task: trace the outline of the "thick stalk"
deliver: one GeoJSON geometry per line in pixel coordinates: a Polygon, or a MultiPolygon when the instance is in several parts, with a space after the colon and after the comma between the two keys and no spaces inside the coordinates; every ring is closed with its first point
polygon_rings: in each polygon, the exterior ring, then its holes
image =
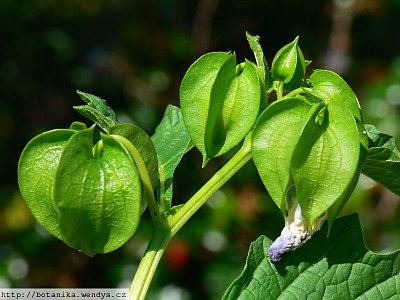
{"type": "Polygon", "coordinates": [[[277,99],[279,100],[283,98],[283,89],[284,83],[283,81],[279,81],[276,92],[277,92],[277,99]]]}
{"type": "Polygon", "coordinates": [[[296,95],[309,92],[310,91],[312,90],[310,88],[300,87],[290,92],[286,95],[285,94],[285,98],[295,97],[296,95]]]}
{"type": "Polygon", "coordinates": [[[160,229],[161,225],[154,228],[153,236],[150,241],[145,254],[139,265],[131,285],[129,299],[134,300],[140,300],[144,299],[158,264],[165,249],[169,241],[190,218],[217,190],[224,184],[246,163],[251,159],[251,132],[245,139],[242,147],[199,191],[188,200],[176,214],[167,219],[167,223],[160,229]]]}
{"type": "Polygon", "coordinates": [[[168,228],[155,227],[154,230],[153,235],[147,247],[145,254],[141,260],[131,285],[129,292],[129,300],[141,300],[145,299],[147,292],[160,260],[168,243],[171,238],[168,228]]]}
{"type": "Polygon", "coordinates": [[[171,236],[174,236],[179,230],[201,206],[223,185],[246,163],[251,159],[251,132],[246,138],[241,148],[212,178],[186,202],[184,206],[174,215],[168,220],[169,226],[171,230],[171,236]]]}

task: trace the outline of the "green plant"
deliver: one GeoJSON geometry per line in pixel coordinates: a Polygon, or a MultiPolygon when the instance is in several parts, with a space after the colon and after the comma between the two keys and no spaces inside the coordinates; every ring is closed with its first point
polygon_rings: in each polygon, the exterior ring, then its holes
{"type": "Polygon", "coordinates": [[[328,70],[316,70],[306,80],[306,61],[296,39],[277,52],[269,71],[258,37],[247,34],[248,42],[255,55],[256,64],[248,60],[237,65],[235,53],[214,52],[203,55],[187,71],[180,88],[181,108],[168,105],[164,117],[151,138],[137,125],[119,123],[114,113],[104,100],[89,94],[77,92],[87,104],[74,108],[95,123],[88,129],[84,123],[74,122],[69,129],[57,129],[40,134],[29,142],[21,155],[18,172],[21,193],[36,218],[48,231],[68,245],[88,255],[113,251],[125,243],[136,231],[142,213],[148,206],[154,227],[152,237],[133,280],[130,292],[131,299],[143,299],[168,242],[203,204],[246,163],[253,159],[264,185],[285,219],[285,225],[280,236],[273,242],[263,236],[252,244],[244,271],[225,292],[224,299],[267,299],[279,297],[388,298],[399,293],[399,252],[383,256],[365,250],[357,218],[353,215],[334,221],[351,194],[362,172],[400,195],[400,156],[393,139],[363,122],[358,100],[352,90],[340,76],[328,70]],[[174,171],[184,154],[194,146],[202,153],[204,166],[213,158],[224,154],[242,142],[242,146],[230,160],[183,205],[172,205],[174,171]],[[291,252],[304,244],[315,233],[315,237],[299,250],[291,252]]]}

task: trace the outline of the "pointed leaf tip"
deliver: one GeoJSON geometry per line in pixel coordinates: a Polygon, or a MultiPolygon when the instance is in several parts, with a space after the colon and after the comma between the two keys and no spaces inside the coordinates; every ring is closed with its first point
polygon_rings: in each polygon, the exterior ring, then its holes
{"type": "Polygon", "coordinates": [[[86,93],[78,90],[77,93],[83,101],[87,103],[86,105],[74,106],[74,109],[87,118],[91,120],[97,124],[102,129],[107,132],[109,127],[117,123],[117,119],[116,115],[112,109],[108,106],[105,100],[97,96],[86,93]]]}

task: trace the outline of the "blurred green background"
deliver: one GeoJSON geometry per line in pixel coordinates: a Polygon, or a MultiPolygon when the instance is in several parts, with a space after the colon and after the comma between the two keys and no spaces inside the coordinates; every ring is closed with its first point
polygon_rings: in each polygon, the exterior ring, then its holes
{"type": "MultiPolygon", "coordinates": [[[[145,212],[138,232],[125,246],[109,254],[90,258],[68,247],[48,234],[34,220],[18,191],[16,170],[19,156],[25,144],[38,133],[55,128],[66,128],[73,121],[82,119],[71,107],[82,103],[74,91],[78,89],[103,97],[115,109],[121,121],[133,121],[142,126],[151,136],[168,103],[179,105],[178,92],[180,82],[188,66],[204,52],[235,50],[240,61],[253,58],[245,37],[245,31],[259,35],[269,63],[278,49],[300,34],[300,45],[307,59],[313,60],[312,68],[329,68],[341,74],[354,89],[360,100],[366,122],[373,123],[382,131],[400,138],[400,0],[326,0],[300,1],[238,0],[175,0],[106,1],[80,0],[0,0],[0,287],[125,287],[129,285],[151,232],[149,217],[145,212]]],[[[167,250],[150,289],[149,299],[218,299],[243,266],[249,244],[262,233],[273,239],[279,234],[283,223],[282,217],[269,199],[253,165],[249,163],[198,212],[173,240],[167,250]]],[[[364,177],[360,177],[360,183],[343,213],[359,212],[368,247],[376,251],[385,252],[400,248],[400,222],[399,197],[364,177]]],[[[175,204],[185,201],[226,161],[226,157],[213,160],[205,169],[201,169],[201,158],[197,150],[190,150],[175,173],[175,204]]]]}

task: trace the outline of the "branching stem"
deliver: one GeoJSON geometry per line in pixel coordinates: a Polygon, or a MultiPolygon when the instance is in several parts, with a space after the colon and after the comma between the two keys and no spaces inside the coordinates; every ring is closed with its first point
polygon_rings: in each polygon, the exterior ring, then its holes
{"type": "Polygon", "coordinates": [[[286,95],[284,96],[288,98],[290,97],[294,97],[299,94],[306,93],[307,93],[309,89],[310,90],[309,88],[301,87],[298,88],[290,92],[286,95]]]}
{"type": "Polygon", "coordinates": [[[169,226],[171,230],[171,236],[175,235],[179,230],[201,206],[222,186],[246,163],[251,159],[251,133],[246,138],[241,149],[199,190],[185,204],[175,215],[168,219],[169,226]]]}
{"type": "Polygon", "coordinates": [[[251,133],[249,133],[245,139],[241,149],[199,190],[172,216],[168,218],[161,224],[154,228],[153,236],[150,241],[144,256],[139,265],[130,288],[129,299],[134,300],[144,300],[158,264],[169,241],[200,207],[219,189],[245,164],[251,159],[251,133]]]}

